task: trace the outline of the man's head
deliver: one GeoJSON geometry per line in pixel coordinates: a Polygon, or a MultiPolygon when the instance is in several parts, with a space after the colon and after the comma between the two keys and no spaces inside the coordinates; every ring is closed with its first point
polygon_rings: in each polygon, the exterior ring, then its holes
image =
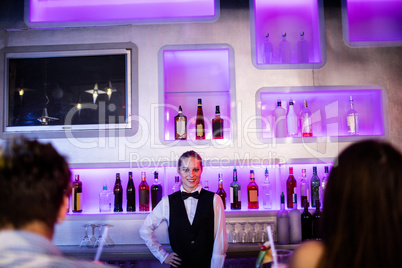
{"type": "Polygon", "coordinates": [[[44,144],[22,138],[17,138],[9,141],[5,141],[0,151],[0,229],[6,228],[21,229],[34,222],[38,222],[44,224],[52,231],[61,214],[63,216],[63,208],[66,204],[66,197],[70,191],[70,172],[66,160],[55,150],[51,144],[44,144]]]}

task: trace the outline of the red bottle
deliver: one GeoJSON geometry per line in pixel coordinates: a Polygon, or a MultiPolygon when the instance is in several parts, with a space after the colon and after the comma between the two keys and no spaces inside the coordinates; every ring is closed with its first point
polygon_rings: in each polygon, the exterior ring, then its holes
{"type": "Polygon", "coordinates": [[[203,113],[202,104],[202,100],[200,99],[198,99],[198,103],[196,121],[196,139],[198,140],[205,139],[205,125],[203,113]]]}
{"type": "Polygon", "coordinates": [[[141,180],[142,180],[139,186],[139,211],[149,211],[149,187],[146,181],[146,174],[145,172],[141,172],[141,180]]]}
{"type": "Polygon", "coordinates": [[[293,167],[289,167],[289,176],[286,183],[287,191],[287,207],[289,208],[293,208],[293,197],[295,193],[296,195],[296,188],[297,184],[293,174],[293,167]]]}
{"type": "Polygon", "coordinates": [[[257,209],[259,208],[258,193],[258,186],[255,182],[255,179],[254,170],[250,170],[250,183],[249,183],[247,188],[248,194],[248,208],[251,209],[257,209]]]}
{"type": "Polygon", "coordinates": [[[215,193],[220,196],[224,205],[224,209],[226,209],[226,195],[227,197],[226,193],[223,188],[223,176],[224,175],[220,174],[217,176],[219,177],[218,186],[218,191],[215,193]]]}

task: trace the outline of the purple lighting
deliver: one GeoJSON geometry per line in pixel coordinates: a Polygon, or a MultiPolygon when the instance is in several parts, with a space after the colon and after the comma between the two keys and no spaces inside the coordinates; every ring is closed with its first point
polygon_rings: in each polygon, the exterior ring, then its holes
{"type": "Polygon", "coordinates": [[[370,43],[373,45],[380,45],[385,42],[400,44],[402,39],[402,0],[344,0],[343,5],[346,3],[347,11],[343,13],[344,27],[344,34],[345,42],[352,46],[358,43],[362,43],[363,46],[366,43],[370,43]]]}
{"type": "Polygon", "coordinates": [[[29,0],[29,23],[52,23],[75,22],[104,22],[119,21],[154,20],[159,21],[175,19],[204,18],[207,20],[215,19],[216,13],[216,5],[215,0],[189,0],[185,1],[181,0],[84,0],[50,0],[46,1],[40,0],[29,0]]]}

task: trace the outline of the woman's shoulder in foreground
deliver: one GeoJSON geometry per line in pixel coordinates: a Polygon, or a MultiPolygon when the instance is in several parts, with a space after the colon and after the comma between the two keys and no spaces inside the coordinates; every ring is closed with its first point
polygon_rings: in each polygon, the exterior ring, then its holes
{"type": "Polygon", "coordinates": [[[290,268],[314,268],[318,267],[319,262],[324,252],[324,245],[322,242],[318,241],[309,241],[301,244],[294,252],[291,261],[290,268]]]}

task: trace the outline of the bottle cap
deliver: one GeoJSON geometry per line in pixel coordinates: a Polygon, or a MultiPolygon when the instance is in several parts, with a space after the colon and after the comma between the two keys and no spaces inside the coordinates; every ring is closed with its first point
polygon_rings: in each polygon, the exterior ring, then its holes
{"type": "Polygon", "coordinates": [[[107,185],[103,185],[103,190],[107,190],[107,185]]]}
{"type": "Polygon", "coordinates": [[[268,170],[266,166],[265,175],[269,175],[269,171],[268,170]]]}
{"type": "Polygon", "coordinates": [[[175,182],[179,182],[179,176],[175,176],[175,182]]]}
{"type": "Polygon", "coordinates": [[[300,37],[301,35],[303,38],[304,34],[304,31],[301,31],[300,33],[300,37]]]}
{"type": "Polygon", "coordinates": [[[317,174],[317,167],[314,166],[313,169],[313,173],[316,174],[317,174]]]}
{"type": "Polygon", "coordinates": [[[282,191],[281,198],[281,204],[284,204],[285,202],[285,197],[283,192],[282,191]]]}
{"type": "Polygon", "coordinates": [[[289,174],[293,175],[293,167],[289,167],[289,174]]]}
{"type": "Polygon", "coordinates": [[[281,100],[279,98],[277,101],[277,106],[281,106],[281,100]]]}
{"type": "Polygon", "coordinates": [[[178,111],[180,113],[182,113],[182,107],[180,105],[178,111]]]}
{"type": "Polygon", "coordinates": [[[200,99],[198,99],[198,104],[201,105],[202,104],[202,100],[200,99]]]}
{"type": "Polygon", "coordinates": [[[293,100],[290,100],[289,103],[289,105],[294,105],[294,104],[293,100]]]}
{"type": "Polygon", "coordinates": [[[327,173],[329,173],[329,169],[328,166],[325,166],[324,168],[324,172],[327,173]]]}
{"type": "Polygon", "coordinates": [[[79,179],[79,175],[77,175],[79,174],[75,175],[75,180],[78,181],[79,179]]]}
{"type": "Polygon", "coordinates": [[[283,34],[282,32],[282,37],[286,37],[286,32],[284,32],[283,34]]]}
{"type": "Polygon", "coordinates": [[[154,178],[157,179],[158,177],[158,172],[156,170],[154,173],[154,178]]]}
{"type": "Polygon", "coordinates": [[[269,37],[269,33],[265,33],[267,34],[264,36],[269,37]]]}
{"type": "Polygon", "coordinates": [[[132,172],[129,172],[129,176],[132,176],[132,172]]]}
{"type": "Polygon", "coordinates": [[[216,114],[220,114],[220,111],[219,106],[216,106],[216,111],[215,112],[216,114]]]}

